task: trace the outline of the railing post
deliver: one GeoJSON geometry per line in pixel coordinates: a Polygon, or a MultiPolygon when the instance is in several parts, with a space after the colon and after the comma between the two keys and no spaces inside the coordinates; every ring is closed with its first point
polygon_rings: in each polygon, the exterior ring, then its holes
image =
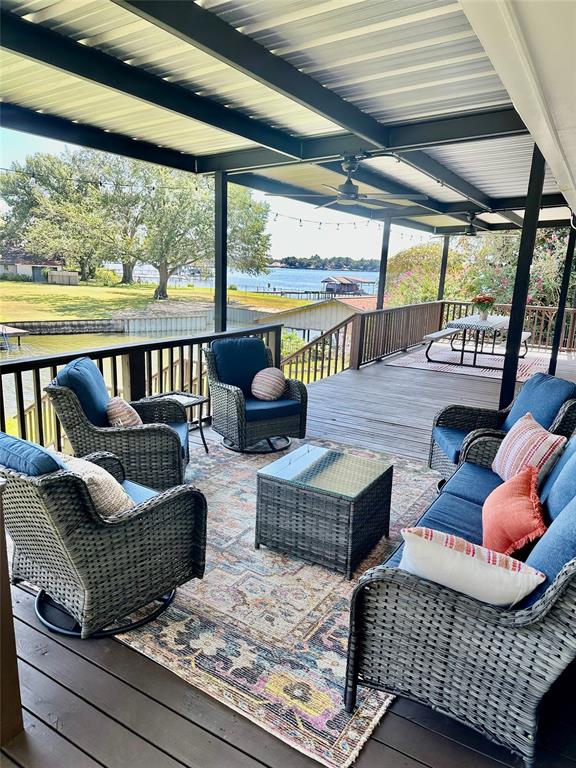
{"type": "Polygon", "coordinates": [[[18,671],[11,598],[2,503],[2,495],[5,484],[5,480],[0,480],[0,571],[1,591],[0,596],[1,618],[1,630],[0,645],[2,674],[1,697],[0,746],[4,746],[23,730],[23,725],[18,671]]]}
{"type": "Polygon", "coordinates": [[[350,362],[350,368],[355,370],[359,369],[362,362],[364,339],[364,319],[363,314],[359,313],[354,316],[351,339],[350,362]]]}
{"type": "MultiPolygon", "coordinates": [[[[124,394],[124,399],[131,400],[138,400],[146,395],[145,366],[145,355],[144,350],[136,349],[122,355],[122,378],[124,394]]],[[[161,377],[162,372],[158,373],[161,377]]]]}
{"type": "Polygon", "coordinates": [[[278,327],[280,328],[276,328],[272,331],[273,335],[273,343],[271,344],[271,348],[274,366],[280,369],[281,365],[281,346],[282,326],[278,327]]]}
{"type": "Polygon", "coordinates": [[[571,277],[576,238],[576,230],[571,227],[570,228],[562,280],[553,335],[552,348],[548,372],[553,376],[556,372],[558,353],[562,345],[565,326],[565,316],[566,304],[571,277]]]}

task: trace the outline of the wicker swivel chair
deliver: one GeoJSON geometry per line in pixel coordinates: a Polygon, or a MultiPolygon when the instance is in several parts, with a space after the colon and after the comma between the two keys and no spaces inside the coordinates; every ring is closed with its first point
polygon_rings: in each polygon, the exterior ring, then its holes
{"type": "Polygon", "coordinates": [[[259,338],[253,337],[236,339],[223,339],[212,342],[211,348],[204,351],[206,362],[213,411],[212,428],[222,436],[225,447],[242,452],[269,452],[286,449],[290,444],[290,437],[304,438],[306,433],[307,391],[304,384],[296,380],[287,380],[285,395],[282,399],[273,401],[258,400],[251,395],[251,382],[258,371],[273,365],[272,353],[259,338]],[[264,441],[266,447],[259,446],[264,441]]]}
{"type": "Polygon", "coordinates": [[[448,406],[438,413],[434,419],[429,454],[429,466],[440,473],[444,480],[448,480],[455,471],[467,446],[482,435],[488,435],[501,440],[516,421],[528,412],[545,428],[557,434],[569,437],[576,428],[576,384],[544,373],[538,373],[530,378],[512,403],[506,408],[498,410],[456,404],[448,406]]]}
{"type": "MultiPolygon", "coordinates": [[[[105,468],[120,482],[135,502],[133,509],[115,516],[102,517],[95,508],[84,481],[77,475],[64,469],[43,448],[27,443],[31,450],[45,453],[37,462],[17,465],[4,457],[2,461],[28,469],[31,474],[0,464],[0,476],[7,480],[4,496],[5,525],[14,543],[12,578],[14,582],[25,580],[41,588],[36,603],[38,616],[50,629],[85,638],[104,636],[129,630],[158,616],[171,602],[176,587],[194,578],[202,578],[205,564],[206,502],[202,494],[190,485],[182,485],[160,493],[126,480],[121,460],[111,454],[102,452],[86,456],[88,460],[105,468]],[[110,624],[159,599],[161,604],[138,621],[107,629],[110,624]]],[[[16,440],[0,432],[0,455],[3,440],[16,440]]]]}
{"type": "Polygon", "coordinates": [[[106,411],[109,395],[102,375],[93,361],[86,357],[73,360],[60,371],[52,383],[45,388],[76,456],[83,457],[90,453],[101,451],[111,452],[121,460],[127,479],[160,490],[168,489],[183,482],[185,468],[189,460],[188,426],[186,410],[175,401],[167,399],[132,401],[131,405],[139,414],[144,424],[133,427],[109,427],[106,411]]]}

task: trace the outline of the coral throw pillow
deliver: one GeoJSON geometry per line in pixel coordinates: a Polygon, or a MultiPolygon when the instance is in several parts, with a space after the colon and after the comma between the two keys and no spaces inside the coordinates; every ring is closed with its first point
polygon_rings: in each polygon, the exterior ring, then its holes
{"type": "Polygon", "coordinates": [[[107,404],[106,411],[109,423],[112,427],[131,427],[140,425],[143,423],[141,418],[135,409],[130,404],[120,397],[114,397],[109,400],[107,404]]]}
{"type": "Polygon", "coordinates": [[[541,537],[546,531],[542,507],[537,491],[538,483],[538,470],[534,467],[527,467],[495,489],[485,500],[482,512],[483,546],[509,556],[520,550],[531,542],[541,537]]]}
{"type": "Polygon", "coordinates": [[[135,503],[119,482],[105,469],[84,459],[58,453],[58,456],[69,471],[81,477],[85,483],[95,508],[99,515],[104,518],[117,515],[134,507],[135,503]]]}
{"type": "Polygon", "coordinates": [[[251,390],[254,397],[261,400],[271,401],[280,399],[284,395],[286,388],[286,380],[282,371],[274,367],[269,367],[259,371],[253,378],[251,386],[251,390]]]}
{"type": "Polygon", "coordinates": [[[401,531],[405,543],[399,568],[469,596],[485,603],[497,606],[510,606],[516,604],[546,580],[546,575],[513,558],[471,543],[453,535],[423,527],[405,529],[401,531]]]}
{"type": "Polygon", "coordinates": [[[532,466],[536,468],[538,473],[538,480],[540,484],[547,474],[552,468],[564,448],[566,441],[566,437],[552,434],[535,421],[531,414],[527,413],[514,424],[503,439],[492,465],[492,470],[504,480],[508,480],[527,466],[532,466]]]}

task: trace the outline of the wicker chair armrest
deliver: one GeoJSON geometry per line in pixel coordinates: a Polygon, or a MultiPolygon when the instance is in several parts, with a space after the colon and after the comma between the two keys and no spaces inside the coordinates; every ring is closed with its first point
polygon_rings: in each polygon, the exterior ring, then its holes
{"type": "Polygon", "coordinates": [[[480,429],[472,432],[465,438],[460,452],[459,465],[465,462],[473,463],[485,467],[491,467],[493,461],[500,447],[502,441],[506,433],[500,430],[480,429]]]}
{"type": "Polygon", "coordinates": [[[180,403],[171,399],[167,394],[166,398],[156,398],[149,400],[145,399],[133,401],[129,404],[137,411],[145,424],[187,422],[187,416],[186,408],[180,403]]]}
{"type": "Polygon", "coordinates": [[[507,414],[503,411],[494,410],[470,406],[464,406],[455,404],[446,407],[436,414],[434,419],[433,426],[443,426],[470,431],[483,428],[496,429],[500,428],[507,414]]]}
{"type": "Polygon", "coordinates": [[[128,526],[139,520],[155,516],[166,520],[172,514],[171,510],[175,510],[182,506],[182,502],[189,505],[191,512],[197,509],[206,516],[207,507],[205,498],[201,491],[191,484],[184,484],[168,489],[122,513],[105,517],[99,516],[99,522],[105,526],[128,526]]]}
{"type": "Polygon", "coordinates": [[[82,457],[85,460],[95,464],[101,467],[107,471],[120,483],[125,480],[125,473],[123,465],[120,459],[115,454],[105,451],[98,451],[86,455],[82,457]]]}
{"type": "MultiPolygon", "coordinates": [[[[436,622],[441,613],[445,612],[447,621],[451,621],[451,616],[458,616],[462,621],[462,625],[470,627],[470,634],[476,638],[481,631],[482,624],[496,626],[506,629],[518,629],[536,624],[545,618],[576,578],[576,557],[566,564],[555,580],[537,602],[525,609],[503,608],[489,605],[444,586],[416,576],[401,569],[382,565],[371,569],[362,576],[355,591],[354,598],[355,603],[363,590],[377,590],[377,598],[383,615],[392,620],[397,604],[410,602],[410,613],[414,626],[429,622],[431,606],[434,606],[436,622]]],[[[569,599],[574,600],[574,589],[569,599]]],[[[405,626],[401,636],[406,637],[405,626]]],[[[390,631],[390,637],[395,633],[390,631]]]]}
{"type": "Polygon", "coordinates": [[[307,403],[307,390],[305,385],[301,381],[293,379],[287,379],[287,383],[286,394],[289,399],[297,400],[302,403],[307,403]]]}
{"type": "Polygon", "coordinates": [[[550,431],[556,434],[565,436],[569,439],[576,430],[576,399],[572,399],[565,402],[559,411],[550,428],[550,431]]]}

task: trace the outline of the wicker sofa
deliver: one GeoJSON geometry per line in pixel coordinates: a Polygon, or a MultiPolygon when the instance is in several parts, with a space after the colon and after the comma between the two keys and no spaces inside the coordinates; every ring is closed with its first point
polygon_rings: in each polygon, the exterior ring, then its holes
{"type": "MultiPolygon", "coordinates": [[[[545,693],[576,656],[576,439],[574,435],[541,489],[541,497],[550,526],[528,557],[527,562],[546,574],[546,581],[513,609],[495,608],[399,569],[402,546],[383,564],[363,574],[352,601],[345,703],[349,712],[354,708],[358,684],[396,693],[421,702],[473,728],[522,756],[527,766],[534,765],[539,705],[545,693]]],[[[461,464],[417,524],[466,538],[476,544],[482,543],[482,502],[503,481],[489,468],[502,437],[484,434],[464,449],[461,464]]]]}
{"type": "Polygon", "coordinates": [[[130,403],[144,421],[142,425],[131,427],[111,427],[108,422],[106,408],[109,396],[103,377],[95,363],[87,357],[81,357],[67,364],[45,390],[51,400],[68,439],[76,456],[82,457],[94,452],[103,451],[111,452],[120,459],[128,479],[158,490],[168,489],[183,482],[185,469],[189,459],[188,425],[186,409],[174,400],[164,399],[134,401],[130,403]]]}
{"type": "Polygon", "coordinates": [[[204,572],[206,532],[206,502],[201,492],[189,485],[181,485],[161,493],[127,480],[120,460],[112,454],[99,452],[85,458],[103,467],[117,479],[135,502],[134,508],[115,516],[102,517],[95,508],[84,481],[77,475],[62,468],[45,449],[0,433],[0,474],[7,482],[3,497],[6,528],[14,543],[12,578],[15,582],[25,580],[35,585],[60,606],[79,624],[80,632],[64,628],[67,634],[79,634],[83,639],[92,636],[116,620],[162,597],[161,605],[136,625],[158,615],[169,602],[176,587],[194,578],[202,578],[204,572]],[[17,443],[24,444],[26,461],[20,459],[21,447],[17,443]]]}
{"type": "Polygon", "coordinates": [[[278,450],[278,443],[273,443],[273,438],[285,438],[279,448],[288,448],[290,437],[304,438],[306,433],[307,401],[307,389],[301,381],[287,379],[285,396],[280,400],[266,401],[255,399],[251,393],[251,382],[258,371],[273,365],[272,353],[258,337],[244,337],[237,339],[223,339],[212,342],[211,349],[204,350],[213,410],[212,428],[224,437],[224,446],[242,453],[262,441],[267,441],[269,450],[278,450]]]}
{"type": "Polygon", "coordinates": [[[462,451],[481,434],[491,434],[502,437],[520,417],[529,411],[540,424],[554,433],[569,437],[576,428],[576,384],[544,373],[538,373],[531,377],[525,384],[513,403],[505,409],[498,410],[458,405],[451,405],[439,412],[434,420],[429,453],[429,466],[440,473],[446,481],[456,470],[462,451]]]}

